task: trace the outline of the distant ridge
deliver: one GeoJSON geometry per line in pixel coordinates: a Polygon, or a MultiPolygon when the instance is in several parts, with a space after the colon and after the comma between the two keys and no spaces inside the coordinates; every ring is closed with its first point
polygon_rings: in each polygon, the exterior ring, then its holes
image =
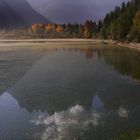
{"type": "Polygon", "coordinates": [[[48,20],[32,8],[28,2],[24,0],[0,0],[0,28],[3,29],[9,29],[22,27],[26,27],[31,25],[35,23],[49,23],[50,21],[48,20]]]}

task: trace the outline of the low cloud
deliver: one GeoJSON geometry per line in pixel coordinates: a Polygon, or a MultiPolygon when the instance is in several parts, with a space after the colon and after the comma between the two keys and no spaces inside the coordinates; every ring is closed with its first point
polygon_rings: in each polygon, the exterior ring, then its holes
{"type": "Polygon", "coordinates": [[[82,106],[78,105],[74,106],[69,109],[68,110],[56,113],[50,116],[43,116],[45,115],[38,116],[38,118],[30,121],[36,125],[44,125],[45,127],[45,129],[43,133],[42,131],[41,139],[44,140],[59,140],[68,139],[66,140],[76,139],[78,134],[80,135],[84,130],[85,132],[89,125],[95,127],[96,127],[99,125],[99,121],[101,121],[101,114],[99,114],[95,112],[87,112],[82,106]]]}
{"type": "Polygon", "coordinates": [[[121,106],[118,112],[119,116],[123,118],[128,118],[129,112],[128,110],[122,107],[121,106]]]}
{"type": "Polygon", "coordinates": [[[123,1],[129,1],[127,0],[75,0],[77,1],[73,0],[27,0],[33,7],[35,9],[41,13],[43,15],[53,21],[58,23],[73,22],[83,22],[88,19],[98,20],[100,18],[104,17],[106,13],[113,9],[116,5],[120,5],[123,1]]]}

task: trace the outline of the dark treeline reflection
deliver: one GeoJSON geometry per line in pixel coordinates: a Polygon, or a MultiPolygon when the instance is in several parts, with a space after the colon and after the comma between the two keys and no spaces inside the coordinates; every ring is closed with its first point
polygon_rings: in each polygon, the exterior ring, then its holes
{"type": "Polygon", "coordinates": [[[107,64],[108,64],[114,67],[115,71],[116,70],[124,76],[130,76],[134,79],[136,80],[140,80],[140,52],[139,52],[135,50],[126,48],[114,47],[113,49],[109,48],[111,49],[103,49],[97,53],[101,57],[103,57],[107,64]]]}
{"type": "MultiPolygon", "coordinates": [[[[66,136],[70,139],[85,140],[85,139],[90,140],[112,140],[110,139],[119,140],[130,140],[139,138],[140,134],[140,88],[140,67],[139,65],[140,61],[139,57],[140,53],[134,50],[123,48],[116,46],[86,44],[82,46],[80,44],[74,45],[69,44],[58,48],[53,46],[49,48],[45,47],[34,47],[29,49],[28,47],[22,51],[13,51],[10,53],[4,56],[0,55],[0,67],[4,66],[3,68],[10,74],[8,79],[11,86],[11,79],[12,75],[15,77],[14,84],[9,90],[0,96],[0,123],[1,125],[0,130],[1,138],[9,140],[14,139],[14,140],[33,139],[46,139],[50,136],[59,135],[62,130],[62,135],[66,136]],[[61,130],[54,134],[54,133],[57,129],[61,130]],[[10,64],[14,64],[15,68],[13,70],[13,65],[10,64]],[[52,128],[53,131],[48,131],[52,128]],[[74,122],[80,122],[80,124],[76,123],[74,122]]],[[[5,75],[1,71],[1,76],[5,75]]]]}
{"type": "Polygon", "coordinates": [[[140,85],[134,80],[128,77],[130,76],[135,79],[139,80],[140,76],[139,57],[139,53],[132,50],[126,48],[102,46],[90,47],[79,48],[70,48],[72,47],[57,49],[58,48],[44,49],[45,53],[46,52],[44,56],[32,67],[10,91],[13,96],[19,101],[20,105],[24,107],[29,111],[38,110],[47,111],[50,113],[54,113],[55,111],[59,111],[64,110],[76,104],[80,104],[90,111],[92,103],[97,96],[105,107],[102,107],[106,110],[118,110],[121,106],[130,109],[136,107],[140,105],[140,85]],[[121,76],[125,76],[124,78],[121,76]]]}
{"type": "MultiPolygon", "coordinates": [[[[78,48],[63,48],[62,50],[66,52],[80,52],[84,54],[87,59],[91,59],[96,55],[94,54],[98,55],[99,58],[103,58],[107,64],[108,64],[114,67],[115,71],[116,70],[124,76],[130,76],[134,79],[136,80],[140,80],[140,52],[137,51],[132,49],[124,48],[116,46],[114,46],[110,48],[110,46],[100,47],[94,46],[94,48],[89,46],[90,47],[78,48]]],[[[61,50],[57,48],[53,48],[51,49],[49,48],[45,49],[44,47],[44,51],[48,52],[49,53],[57,51],[61,50]]],[[[43,49],[39,50],[42,51],[42,50],[43,49]]]]}
{"type": "Polygon", "coordinates": [[[107,64],[111,65],[117,71],[124,76],[130,76],[135,80],[140,80],[140,52],[137,51],[132,49],[124,48],[116,46],[115,46],[111,48],[107,46],[106,45],[104,49],[104,47],[96,48],[97,47],[93,48],[92,47],[79,49],[80,48],[72,48],[64,49],[64,50],[69,52],[72,51],[79,51],[85,54],[86,58],[88,59],[92,59],[94,57],[95,53],[97,54],[99,58],[103,58],[107,64]]]}

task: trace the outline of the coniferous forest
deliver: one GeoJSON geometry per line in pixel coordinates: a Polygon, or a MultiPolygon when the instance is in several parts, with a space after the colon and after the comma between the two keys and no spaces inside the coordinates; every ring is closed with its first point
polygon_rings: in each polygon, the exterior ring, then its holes
{"type": "Polygon", "coordinates": [[[140,42],[140,0],[132,0],[126,3],[124,1],[120,6],[116,6],[114,10],[109,13],[106,14],[105,18],[100,20],[97,22],[91,20],[87,20],[84,24],[79,24],[77,23],[73,24],[69,23],[60,25],[58,24],[46,24],[48,25],[42,24],[35,24],[28,28],[29,31],[34,34],[35,33],[45,33],[44,37],[48,37],[52,33],[54,38],[60,37],[71,38],[75,37],[78,38],[89,38],[106,39],[110,39],[119,41],[134,42],[140,42]]]}
{"type": "Polygon", "coordinates": [[[22,28],[23,29],[19,28],[15,30],[15,28],[13,29],[14,31],[6,33],[4,32],[3,34],[1,33],[3,37],[8,37],[12,36],[12,39],[16,34],[16,37],[35,38],[41,37],[42,38],[85,38],[106,39],[110,39],[118,41],[133,42],[140,42],[140,0],[131,0],[126,3],[124,1],[120,6],[116,6],[113,11],[110,12],[106,14],[106,16],[98,21],[95,22],[94,20],[87,20],[84,24],[72,23],[59,24],[55,23],[44,23],[46,22],[38,23],[34,22],[33,24],[27,25],[22,28]]]}
{"type": "Polygon", "coordinates": [[[99,21],[97,26],[98,26],[96,31],[95,34],[98,37],[106,39],[111,39],[120,41],[127,40],[127,41],[140,42],[140,0],[132,0],[127,3],[123,2],[121,6],[122,7],[118,7],[118,6],[112,11],[106,15],[104,19],[99,21]]]}

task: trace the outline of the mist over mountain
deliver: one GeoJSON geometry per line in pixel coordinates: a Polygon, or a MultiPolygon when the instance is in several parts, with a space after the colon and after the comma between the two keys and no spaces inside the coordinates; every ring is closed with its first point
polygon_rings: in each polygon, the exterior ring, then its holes
{"type": "Polygon", "coordinates": [[[9,28],[22,27],[29,26],[34,23],[47,23],[50,21],[48,20],[32,8],[28,2],[24,0],[0,0],[0,28],[9,28]]]}
{"type": "Polygon", "coordinates": [[[69,23],[67,22],[75,23],[75,22],[79,23],[83,23],[88,19],[94,20],[97,21],[102,18],[109,12],[115,8],[115,6],[119,6],[124,1],[126,2],[130,0],[27,0],[32,6],[44,16],[48,18],[52,21],[58,23],[69,23]]]}

